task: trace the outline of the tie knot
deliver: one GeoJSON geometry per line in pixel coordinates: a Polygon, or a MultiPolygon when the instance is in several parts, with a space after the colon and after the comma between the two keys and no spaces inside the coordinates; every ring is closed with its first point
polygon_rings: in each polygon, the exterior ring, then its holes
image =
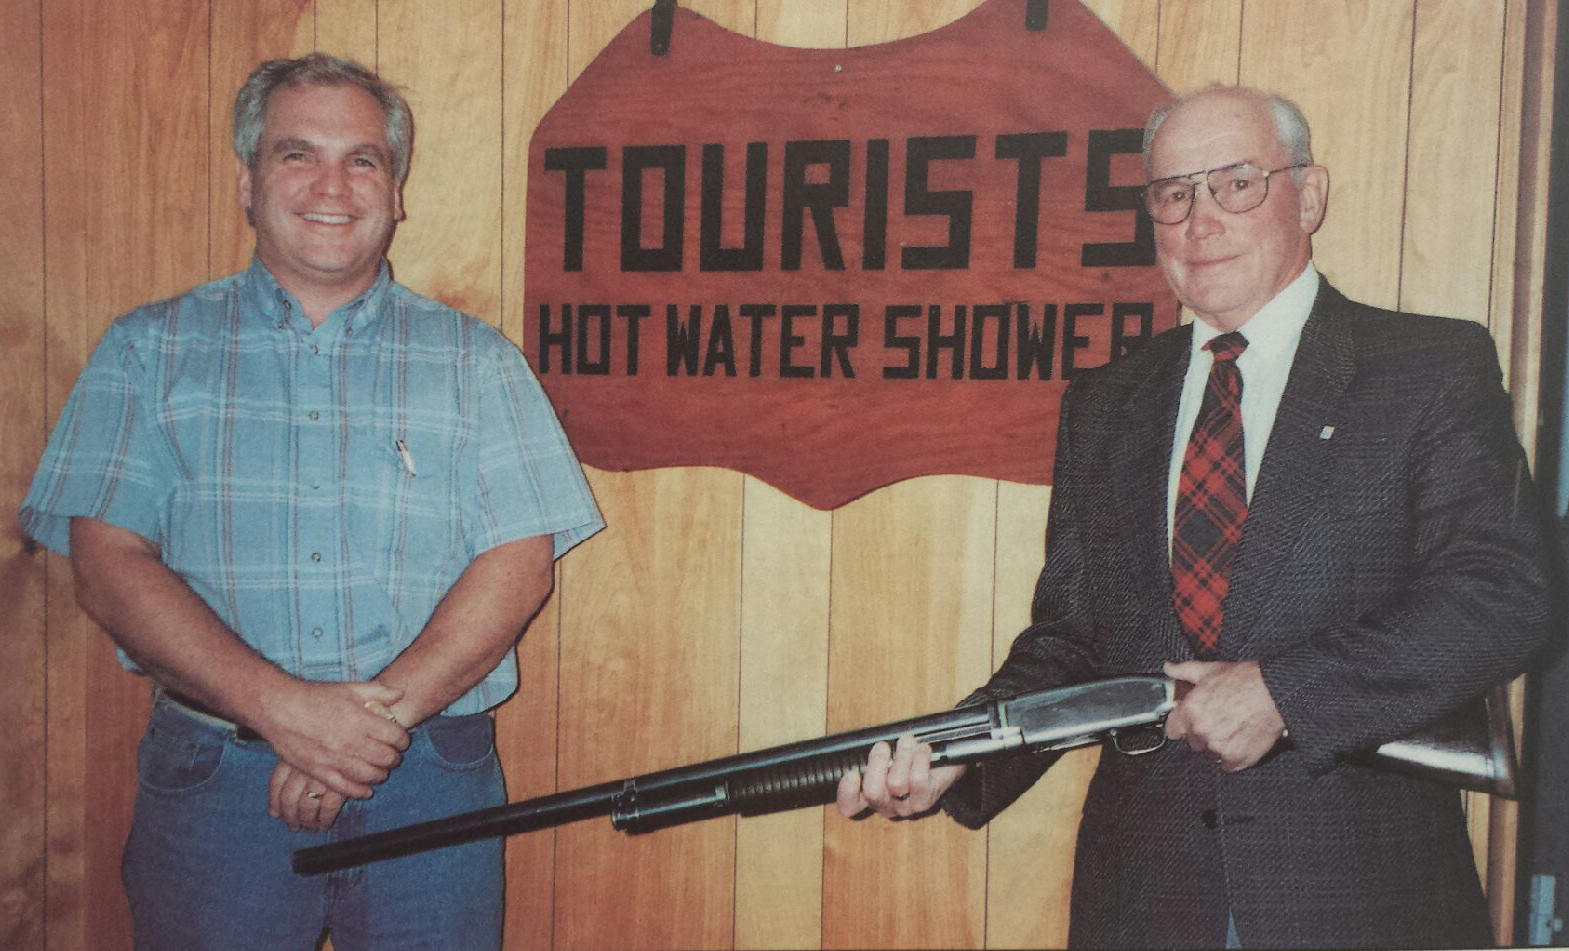
{"type": "Polygon", "coordinates": [[[1247,339],[1239,332],[1234,331],[1217,336],[1207,343],[1204,348],[1211,352],[1216,362],[1233,362],[1244,352],[1248,345],[1247,339]]]}

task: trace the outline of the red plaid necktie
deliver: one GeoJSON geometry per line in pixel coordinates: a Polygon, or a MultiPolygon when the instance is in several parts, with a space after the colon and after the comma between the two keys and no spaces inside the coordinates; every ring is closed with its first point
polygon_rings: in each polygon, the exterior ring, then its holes
{"type": "Polygon", "coordinates": [[[1174,603],[1181,625],[1201,656],[1214,650],[1219,640],[1232,566],[1247,514],[1244,439],[1240,408],[1243,381],[1235,361],[1248,345],[1241,333],[1233,332],[1218,336],[1204,346],[1214,357],[1201,406],[1182,463],[1173,523],[1171,564],[1174,581],[1174,603]]]}

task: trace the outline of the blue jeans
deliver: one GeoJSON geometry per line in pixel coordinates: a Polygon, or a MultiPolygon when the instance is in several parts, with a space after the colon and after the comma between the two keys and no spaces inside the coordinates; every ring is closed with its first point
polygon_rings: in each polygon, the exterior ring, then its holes
{"type": "Polygon", "coordinates": [[[297,849],[506,801],[489,716],[437,717],[414,729],[402,763],[368,800],[348,802],[329,831],[293,831],[267,813],[268,780],[278,760],[268,743],[238,739],[233,731],[201,722],[160,701],[155,707],[139,751],[140,788],[122,866],[137,951],[191,951],[246,948],[310,951],[329,930],[335,950],[499,948],[503,901],[501,840],[493,839],[311,877],[296,876],[290,869],[290,854],[297,849]]]}

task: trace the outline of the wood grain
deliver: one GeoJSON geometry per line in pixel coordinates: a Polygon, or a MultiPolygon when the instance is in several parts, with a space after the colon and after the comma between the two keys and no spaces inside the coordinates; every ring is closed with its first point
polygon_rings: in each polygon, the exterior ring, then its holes
{"type": "MultiPolygon", "coordinates": [[[[0,87],[8,91],[0,103],[0,168],[8,169],[9,187],[0,193],[0,245],[8,249],[0,258],[0,404],[8,409],[0,418],[0,445],[8,448],[0,458],[0,511],[15,513],[22,503],[45,438],[44,172],[42,158],[40,6],[23,0],[0,0],[0,87]]],[[[45,941],[45,678],[46,674],[45,551],[26,540],[12,517],[0,532],[0,591],[6,592],[7,622],[0,629],[0,721],[9,725],[7,741],[0,745],[0,798],[8,817],[0,827],[0,947],[43,948],[45,941]]]]}
{"type": "Polygon", "coordinates": [[[1488,321],[1496,208],[1500,114],[1504,0],[1463,4],[1417,4],[1415,15],[1410,110],[1399,304],[1402,310],[1488,321]],[[1472,43],[1456,44],[1455,36],[1477,37],[1472,43]]]}
{"type": "MultiPolygon", "coordinates": [[[[54,420],[90,349],[112,317],[140,303],[164,297],[201,282],[207,274],[207,57],[209,26],[204,9],[141,0],[113,5],[66,3],[47,7],[44,25],[45,204],[46,296],[52,302],[47,361],[49,418],[54,420]]],[[[135,749],[150,703],[147,682],[120,671],[107,638],[76,609],[65,563],[57,560],[48,582],[49,900],[47,946],[54,948],[129,946],[128,911],[117,871],[136,788],[135,749]]]]}
{"type": "MultiPolygon", "coordinates": [[[[563,635],[559,712],[560,785],[571,788],[705,760],[737,751],[737,726],[741,476],[720,469],[675,469],[625,475],[590,471],[591,484],[611,527],[573,556],[573,580],[560,594],[560,609],[570,632],[563,635]]],[[[556,871],[556,944],[563,948],[709,948],[729,946],[733,940],[734,818],[725,818],[628,838],[604,822],[580,823],[559,829],[556,871]]]]}
{"type": "MultiPolygon", "coordinates": [[[[44,181],[44,249],[47,328],[44,367],[46,418],[52,427],[101,327],[101,319],[88,321],[87,219],[91,205],[85,193],[88,175],[81,159],[89,137],[84,119],[90,99],[83,72],[95,45],[85,33],[85,2],[51,4],[43,13],[43,165],[50,170],[44,181]]],[[[68,563],[51,554],[46,579],[46,795],[43,825],[46,831],[45,947],[51,951],[68,951],[86,946],[89,876],[104,877],[108,869],[90,863],[86,845],[86,694],[84,688],[89,639],[99,635],[76,608],[68,563]]]]}
{"type": "Polygon", "coordinates": [[[1510,223],[1498,226],[1499,241],[1495,250],[1494,313],[1499,316],[1493,327],[1506,379],[1515,398],[1515,424],[1530,460],[1535,458],[1542,360],[1543,275],[1550,250],[1546,247],[1548,194],[1554,102],[1555,38],[1564,26],[1559,23],[1557,7],[1551,3],[1511,0],[1507,9],[1504,67],[1507,89],[1502,103],[1503,131],[1499,161],[1500,215],[1508,215],[1510,223]]]}
{"type": "Polygon", "coordinates": [[[848,0],[848,46],[858,46],[883,43],[932,31],[952,22],[980,5],[982,0],[848,0]]]}
{"type": "Polygon", "coordinates": [[[494,0],[451,0],[438,6],[414,0],[380,0],[378,7],[378,70],[401,85],[416,118],[413,164],[404,191],[405,220],[401,223],[388,256],[398,280],[417,292],[499,326],[501,318],[501,129],[502,9],[494,0]]]}
{"type": "MultiPolygon", "coordinates": [[[[752,477],[745,480],[742,552],[739,747],[750,750],[823,735],[826,727],[832,514],[810,508],[752,477]]],[[[821,941],[822,859],[825,810],[805,809],[741,821],[736,830],[736,948],[815,948],[821,941]]]]}
{"type": "Polygon", "coordinates": [[[795,47],[827,49],[846,46],[849,0],[757,0],[757,37],[769,42],[795,47]]]}
{"type": "Polygon", "coordinates": [[[1160,4],[1159,48],[1154,62],[1159,76],[1177,94],[1190,92],[1213,83],[1237,83],[1244,0],[1195,0],[1191,2],[1160,4]]]}
{"type": "MultiPolygon", "coordinates": [[[[528,141],[539,118],[567,86],[568,0],[507,0],[502,6],[502,54],[499,96],[501,128],[501,328],[515,343],[522,341],[523,250],[528,141]]],[[[556,565],[556,592],[526,633],[519,652],[520,684],[517,694],[497,710],[497,741],[510,799],[528,798],[557,791],[559,672],[564,592],[578,582],[571,559],[556,565]]],[[[506,906],[502,947],[509,950],[554,947],[554,893],[556,832],[550,831],[509,838],[506,845],[506,906]]]]}
{"type": "Polygon", "coordinates": [[[1330,168],[1330,212],[1315,240],[1315,260],[1322,273],[1347,296],[1376,306],[1391,307],[1398,304],[1404,181],[1412,41],[1412,0],[1280,0],[1248,6],[1243,25],[1240,81],[1295,98],[1312,126],[1315,161],[1330,168]]]}
{"type": "Polygon", "coordinates": [[[253,0],[243,4],[219,4],[212,7],[212,40],[208,90],[208,140],[209,264],[208,279],[215,279],[241,270],[249,265],[254,249],[254,234],[239,203],[237,191],[237,165],[232,144],[234,100],[242,83],[261,61],[310,53],[314,45],[315,19],[308,0],[253,0]]]}
{"type": "Polygon", "coordinates": [[[379,0],[314,0],[315,22],[314,42],[316,50],[353,59],[373,69],[378,69],[379,0]]]}
{"type": "MultiPolygon", "coordinates": [[[[951,707],[984,680],[990,669],[997,482],[947,475],[911,480],[887,487],[841,508],[834,517],[828,728],[834,732],[951,707]]],[[[922,822],[848,821],[832,816],[827,826],[824,880],[824,947],[976,947],[984,943],[986,840],[946,820],[922,822]]]]}

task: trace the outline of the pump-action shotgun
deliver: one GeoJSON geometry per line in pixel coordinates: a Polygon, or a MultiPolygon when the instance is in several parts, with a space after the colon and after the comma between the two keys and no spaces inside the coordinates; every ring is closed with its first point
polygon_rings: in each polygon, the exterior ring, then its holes
{"type": "MultiPolygon", "coordinates": [[[[932,747],[932,764],[973,764],[996,756],[1067,749],[1109,739],[1117,750],[1133,756],[1159,747],[1161,724],[1178,699],[1177,684],[1161,676],[1124,676],[1036,692],[667,770],[419,823],[297,851],[292,858],[295,873],[311,875],[496,836],[510,835],[608,815],[615,829],[635,834],[730,813],[751,816],[832,802],[843,773],[863,766],[873,745],[908,733],[932,747]]],[[[1512,739],[1488,727],[1480,711],[1464,711],[1411,738],[1384,745],[1369,757],[1377,765],[1411,771],[1486,791],[1512,796],[1512,739]]]]}

